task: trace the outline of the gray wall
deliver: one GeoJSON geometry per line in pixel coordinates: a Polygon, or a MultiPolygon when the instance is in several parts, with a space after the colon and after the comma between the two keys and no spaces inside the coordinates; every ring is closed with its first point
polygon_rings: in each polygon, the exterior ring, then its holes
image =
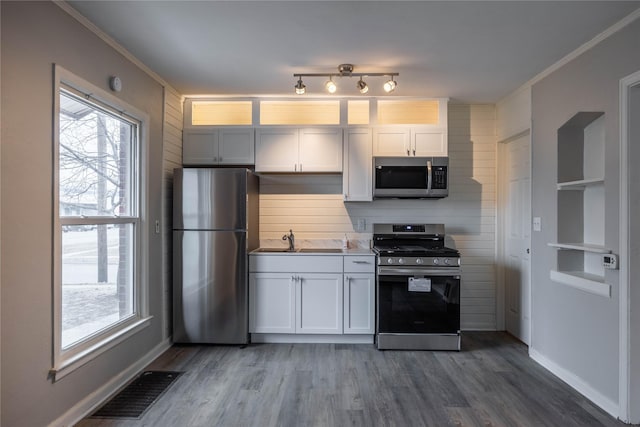
{"type": "Polygon", "coordinates": [[[2,417],[2,426],[41,426],[52,422],[74,405],[147,354],[162,341],[162,259],[160,234],[154,234],[152,225],[161,215],[163,87],[55,5],[48,2],[4,2],[0,4],[2,49],[1,56],[1,112],[2,130],[1,199],[2,249],[1,257],[2,417]],[[148,264],[150,313],[153,317],[151,326],[55,383],[47,379],[52,363],[52,136],[53,83],[52,71],[54,62],[107,91],[109,75],[120,75],[124,89],[116,96],[149,114],[149,215],[148,264]]]}
{"type": "Polygon", "coordinates": [[[619,204],[619,79],[640,69],[640,22],[636,21],[534,85],[532,91],[532,217],[542,217],[543,230],[532,234],[532,244],[532,350],[581,381],[602,397],[615,404],[618,400],[619,306],[618,271],[606,272],[606,282],[612,285],[611,299],[592,295],[549,280],[549,272],[556,268],[556,251],[546,244],[557,240],[556,176],[557,156],[557,129],[578,111],[603,111],[605,115],[605,191],[606,205],[605,246],[619,254],[619,228],[618,224],[619,204]]]}

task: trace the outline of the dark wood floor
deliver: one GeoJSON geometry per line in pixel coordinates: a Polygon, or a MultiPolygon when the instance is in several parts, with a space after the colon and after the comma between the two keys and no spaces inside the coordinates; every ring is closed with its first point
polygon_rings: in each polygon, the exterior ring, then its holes
{"type": "Polygon", "coordinates": [[[149,366],[149,370],[176,370],[185,372],[160,400],[139,420],[84,419],[78,426],[376,426],[603,426],[622,425],[529,358],[526,346],[503,332],[463,333],[461,352],[398,351],[379,351],[372,345],[304,344],[255,344],[244,348],[217,346],[174,346],[149,366]]]}

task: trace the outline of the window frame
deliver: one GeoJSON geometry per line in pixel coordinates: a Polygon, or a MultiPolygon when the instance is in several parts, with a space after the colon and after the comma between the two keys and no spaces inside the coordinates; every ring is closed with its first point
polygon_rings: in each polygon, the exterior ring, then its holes
{"type": "Polygon", "coordinates": [[[51,379],[56,381],[150,325],[148,301],[147,259],[147,211],[148,189],[147,164],[148,130],[149,116],[141,111],[61,67],[55,64],[54,68],[53,101],[53,178],[52,199],[53,308],[53,338],[51,379]],[[82,99],[98,108],[137,126],[136,147],[131,151],[135,158],[132,162],[134,169],[133,174],[135,193],[132,197],[135,201],[136,208],[126,216],[95,216],[85,217],[63,216],[60,210],[59,190],[60,98],[62,91],[82,99]],[[132,224],[134,229],[132,246],[133,290],[134,300],[131,315],[116,322],[63,349],[62,344],[62,227],[66,225],[93,225],[96,224],[132,224]]]}

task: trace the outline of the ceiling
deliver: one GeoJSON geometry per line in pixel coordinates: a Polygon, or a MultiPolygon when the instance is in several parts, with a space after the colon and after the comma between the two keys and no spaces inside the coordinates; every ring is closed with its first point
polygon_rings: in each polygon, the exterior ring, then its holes
{"type": "MultiPolygon", "coordinates": [[[[355,72],[398,72],[396,96],[449,97],[454,101],[474,103],[495,103],[557,61],[640,7],[639,1],[260,1],[70,1],[71,5],[184,95],[294,95],[294,73],[335,73],[339,64],[354,63],[355,72]]],[[[360,96],[356,88],[357,78],[334,78],[338,86],[337,96],[360,96]]],[[[324,78],[306,78],[307,96],[324,95],[324,78]]],[[[369,96],[382,96],[383,77],[368,77],[369,96]]]]}

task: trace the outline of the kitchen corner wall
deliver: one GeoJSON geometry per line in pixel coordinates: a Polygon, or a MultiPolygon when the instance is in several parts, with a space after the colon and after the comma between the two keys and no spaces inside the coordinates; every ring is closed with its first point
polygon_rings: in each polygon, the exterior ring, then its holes
{"type": "MultiPolygon", "coordinates": [[[[558,128],[580,111],[604,113],[605,140],[604,155],[605,183],[604,246],[619,254],[619,195],[620,185],[619,85],[620,79],[640,69],[640,20],[636,20],[532,86],[532,216],[542,218],[542,231],[532,233],[532,334],[530,355],[613,415],[618,415],[619,385],[619,335],[620,313],[619,270],[606,270],[605,281],[611,288],[611,298],[596,295],[550,280],[550,271],[557,268],[557,250],[547,245],[558,240],[557,178],[558,152],[557,146],[558,128]]],[[[637,402],[629,404],[637,407],[637,402]]]]}
{"type": "Polygon", "coordinates": [[[371,202],[343,202],[342,189],[342,177],[338,175],[262,175],[260,181],[260,238],[264,246],[278,244],[285,233],[292,229],[300,247],[315,245],[339,247],[344,234],[362,245],[369,245],[373,223],[444,223],[449,236],[462,254],[462,285],[461,320],[463,330],[496,330],[496,284],[495,261],[496,223],[496,158],[495,107],[491,105],[466,105],[449,103],[448,111],[450,174],[450,196],[439,200],[378,200],[371,202]],[[365,220],[366,229],[362,232],[356,232],[359,220],[365,220]]]}

